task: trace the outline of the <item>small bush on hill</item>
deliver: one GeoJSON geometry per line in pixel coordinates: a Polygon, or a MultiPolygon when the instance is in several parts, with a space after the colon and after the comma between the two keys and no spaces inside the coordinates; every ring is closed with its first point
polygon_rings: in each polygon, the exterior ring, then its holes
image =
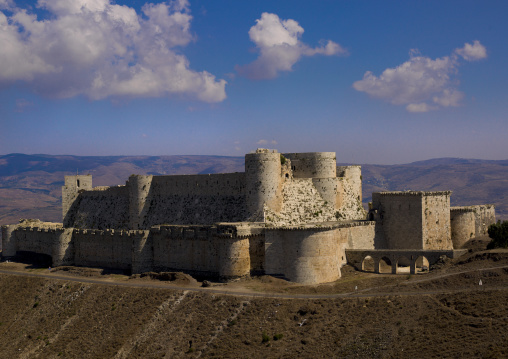
{"type": "Polygon", "coordinates": [[[487,249],[500,248],[508,248],[508,221],[498,222],[489,226],[488,231],[489,237],[493,240],[488,244],[487,249]]]}

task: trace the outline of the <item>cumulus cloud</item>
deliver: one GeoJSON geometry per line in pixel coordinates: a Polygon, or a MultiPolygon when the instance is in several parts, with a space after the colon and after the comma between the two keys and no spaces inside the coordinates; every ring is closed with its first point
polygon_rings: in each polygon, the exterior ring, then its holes
{"type": "Polygon", "coordinates": [[[476,39],[472,44],[466,43],[464,47],[459,49],[454,50],[456,51],[454,52],[468,61],[475,61],[486,58],[487,56],[486,48],[476,39]]]}
{"type": "Polygon", "coordinates": [[[251,79],[267,79],[274,78],[282,71],[291,71],[294,64],[303,56],[313,56],[317,54],[326,55],[347,55],[347,51],[338,44],[330,40],[326,41],[316,48],[312,48],[299,40],[304,31],[297,21],[290,19],[286,20],[282,20],[275,14],[267,13],[263,13],[260,19],[256,20],[256,25],[250,28],[249,35],[250,39],[255,43],[259,53],[259,57],[252,63],[242,66],[236,66],[238,73],[251,79]]]}
{"type": "Polygon", "coordinates": [[[114,4],[109,0],[38,0],[37,6],[50,12],[51,17],[43,22],[26,10],[14,7],[12,0],[0,0],[0,9],[10,7],[10,16],[0,10],[0,84],[4,86],[20,80],[37,92],[48,96],[62,98],[84,95],[93,100],[103,99],[109,97],[154,97],[180,95],[193,97],[206,102],[219,102],[225,99],[225,80],[216,80],[215,76],[205,71],[199,72],[191,70],[188,59],[178,51],[194,39],[190,31],[191,17],[187,0],[175,0],[167,3],[144,4],[141,15],[128,6],[114,4]]]}
{"type": "Polygon", "coordinates": [[[12,0],[0,0],[0,9],[9,9],[14,7],[14,4],[12,0]]]}
{"type": "Polygon", "coordinates": [[[444,107],[459,106],[464,94],[457,89],[458,81],[454,79],[460,65],[459,56],[469,61],[478,60],[487,56],[485,47],[475,40],[473,44],[466,43],[462,49],[456,49],[452,55],[434,59],[420,55],[417,50],[410,50],[410,60],[394,68],[389,68],[383,71],[379,77],[374,75],[370,70],[365,73],[363,79],[354,83],[352,88],[366,93],[375,98],[381,99],[396,105],[406,105],[406,110],[410,112],[426,112],[444,107]]]}

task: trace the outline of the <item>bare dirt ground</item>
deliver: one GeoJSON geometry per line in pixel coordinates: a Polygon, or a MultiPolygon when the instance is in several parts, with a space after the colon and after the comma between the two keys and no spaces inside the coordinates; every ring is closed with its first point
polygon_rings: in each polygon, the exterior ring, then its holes
{"type": "Polygon", "coordinates": [[[302,286],[266,276],[225,284],[214,283],[204,289],[201,283],[183,273],[138,276],[132,277],[99,269],[69,267],[50,269],[22,263],[0,263],[0,358],[196,358],[201,357],[236,358],[508,358],[508,250],[484,251],[485,241],[469,242],[471,252],[453,261],[444,261],[425,274],[379,275],[357,271],[350,267],[343,268],[343,278],[335,283],[313,286],[302,286]]]}

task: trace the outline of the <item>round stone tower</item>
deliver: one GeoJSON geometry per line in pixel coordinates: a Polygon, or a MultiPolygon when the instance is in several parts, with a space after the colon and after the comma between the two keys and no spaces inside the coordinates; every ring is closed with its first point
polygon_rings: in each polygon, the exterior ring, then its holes
{"type": "Polygon", "coordinates": [[[18,227],[18,225],[5,225],[1,227],[2,235],[2,252],[1,254],[4,259],[7,258],[12,257],[16,255],[17,248],[16,235],[15,231],[18,227]]]}
{"type": "Polygon", "coordinates": [[[336,152],[311,152],[309,153],[287,153],[283,154],[285,157],[290,159],[294,178],[336,178],[336,152]]]}
{"type": "Polygon", "coordinates": [[[264,205],[276,212],[280,211],[282,204],[282,189],[281,166],[281,155],[275,150],[261,149],[257,149],[255,153],[246,154],[245,159],[246,192],[247,206],[248,211],[251,218],[256,217],[263,221],[263,213],[264,205]]]}
{"type": "Polygon", "coordinates": [[[72,265],[74,260],[74,248],[72,240],[73,228],[56,228],[55,231],[55,235],[52,248],[52,266],[72,265]]]}
{"type": "Polygon", "coordinates": [[[218,239],[220,244],[219,249],[219,275],[222,280],[230,280],[249,275],[250,271],[249,238],[245,237],[244,238],[222,237],[218,239]]]}
{"type": "Polygon", "coordinates": [[[144,218],[148,210],[146,207],[146,200],[149,193],[152,180],[152,176],[148,175],[134,175],[130,176],[127,184],[129,189],[129,229],[145,229],[143,226],[144,218]]]}
{"type": "Polygon", "coordinates": [[[460,249],[464,244],[475,236],[475,214],[474,207],[451,207],[450,212],[451,236],[453,245],[453,249],[460,249]]]}

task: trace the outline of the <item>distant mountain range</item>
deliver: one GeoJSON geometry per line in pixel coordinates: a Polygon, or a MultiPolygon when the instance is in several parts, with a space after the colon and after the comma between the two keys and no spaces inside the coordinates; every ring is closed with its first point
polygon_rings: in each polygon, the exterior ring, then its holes
{"type": "MultiPolygon", "coordinates": [[[[163,175],[244,172],[244,157],[205,156],[66,156],[10,154],[0,156],[0,224],[17,223],[20,218],[38,218],[46,221],[61,222],[61,187],[64,183],[64,176],[76,174],[93,174],[93,186],[123,185],[131,174],[142,174],[163,175]]],[[[508,160],[497,161],[453,158],[440,158],[399,165],[362,165],[364,206],[370,201],[372,192],[403,190],[422,190],[427,191],[452,190],[451,204],[455,206],[492,203],[496,205],[496,211],[498,219],[508,219],[508,160]]]]}

